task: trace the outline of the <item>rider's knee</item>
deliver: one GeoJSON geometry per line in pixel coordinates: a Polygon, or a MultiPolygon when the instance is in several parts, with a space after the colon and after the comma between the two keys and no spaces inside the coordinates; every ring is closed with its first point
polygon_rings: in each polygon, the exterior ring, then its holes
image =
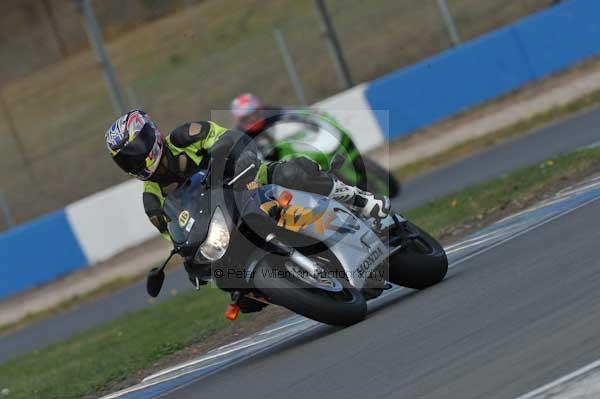
{"type": "Polygon", "coordinates": [[[303,169],[297,163],[292,160],[285,162],[280,162],[274,165],[272,172],[272,176],[271,181],[275,184],[291,188],[299,188],[299,183],[305,179],[305,173],[303,169]]]}
{"type": "Polygon", "coordinates": [[[298,190],[315,192],[324,195],[328,195],[333,184],[331,177],[325,172],[321,171],[319,165],[314,161],[308,158],[302,157],[298,157],[285,162],[277,163],[273,169],[270,181],[275,184],[298,190]]]}

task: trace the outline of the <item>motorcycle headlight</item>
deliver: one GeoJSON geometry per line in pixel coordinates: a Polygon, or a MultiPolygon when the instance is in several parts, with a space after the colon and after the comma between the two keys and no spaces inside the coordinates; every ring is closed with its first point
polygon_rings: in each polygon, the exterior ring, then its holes
{"type": "Polygon", "coordinates": [[[212,261],[216,261],[223,257],[228,247],[230,240],[230,235],[223,212],[218,206],[214,213],[211,221],[206,239],[199,248],[199,253],[207,260],[212,261]]]}

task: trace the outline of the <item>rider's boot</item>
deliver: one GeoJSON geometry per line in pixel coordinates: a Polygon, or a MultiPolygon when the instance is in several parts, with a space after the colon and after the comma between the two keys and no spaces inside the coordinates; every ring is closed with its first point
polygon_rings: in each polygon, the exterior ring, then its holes
{"type": "Polygon", "coordinates": [[[372,193],[361,190],[357,187],[348,185],[339,180],[334,179],[334,185],[329,197],[344,203],[360,211],[361,215],[365,217],[374,217],[379,219],[387,217],[391,211],[391,202],[387,196],[377,197],[372,193]]]}

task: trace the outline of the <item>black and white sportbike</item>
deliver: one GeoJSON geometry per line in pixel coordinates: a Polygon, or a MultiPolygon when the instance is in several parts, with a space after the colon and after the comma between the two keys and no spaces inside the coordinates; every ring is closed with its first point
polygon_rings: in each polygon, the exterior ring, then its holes
{"type": "MultiPolygon", "coordinates": [[[[447,273],[448,261],[442,246],[431,236],[398,214],[393,214],[382,220],[362,217],[352,209],[336,201],[317,194],[288,189],[280,186],[251,183],[243,190],[233,190],[232,184],[239,176],[228,182],[211,177],[210,168],[198,172],[167,197],[163,208],[169,220],[168,228],[174,247],[170,257],[176,253],[194,260],[192,269],[210,269],[215,286],[231,293],[232,301],[225,315],[232,320],[237,317],[240,301],[256,301],[256,305],[275,304],[312,319],[332,325],[350,325],[364,319],[367,312],[366,300],[379,296],[392,283],[421,290],[441,281],[447,273]]],[[[147,284],[148,294],[157,297],[165,277],[164,265],[149,272],[147,284]]]]}

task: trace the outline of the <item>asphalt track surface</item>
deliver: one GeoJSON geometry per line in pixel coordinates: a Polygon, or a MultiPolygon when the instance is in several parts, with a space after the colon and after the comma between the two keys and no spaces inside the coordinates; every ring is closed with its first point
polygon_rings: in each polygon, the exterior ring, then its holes
{"type": "Polygon", "coordinates": [[[600,259],[598,255],[600,200],[591,203],[466,260],[450,270],[445,281],[427,290],[407,294],[369,314],[365,321],[345,329],[328,328],[289,343],[284,347],[195,382],[190,383],[159,397],[181,399],[202,397],[289,398],[325,397],[330,398],[461,398],[512,399],[600,358],[600,259]]]}
{"type": "MultiPolygon", "coordinates": [[[[593,144],[599,140],[600,110],[593,109],[544,128],[530,135],[510,141],[479,154],[424,176],[405,182],[402,195],[394,203],[397,209],[406,210],[437,197],[454,192],[471,184],[502,175],[516,168],[538,162],[548,157],[585,145],[593,144]]],[[[36,350],[65,339],[77,333],[132,311],[148,306],[148,298],[143,284],[137,284],[104,298],[81,306],[11,334],[0,337],[0,361],[36,350]]],[[[190,286],[180,269],[168,277],[161,299],[168,298],[168,294],[172,288],[180,290],[190,286]]]]}
{"type": "Polygon", "coordinates": [[[446,167],[417,178],[404,182],[402,194],[395,205],[399,210],[407,210],[444,195],[452,193],[472,185],[507,173],[513,170],[536,163],[560,153],[600,141],[600,110],[596,108],[574,115],[555,124],[550,125],[537,131],[533,134],[511,140],[446,167]]]}

